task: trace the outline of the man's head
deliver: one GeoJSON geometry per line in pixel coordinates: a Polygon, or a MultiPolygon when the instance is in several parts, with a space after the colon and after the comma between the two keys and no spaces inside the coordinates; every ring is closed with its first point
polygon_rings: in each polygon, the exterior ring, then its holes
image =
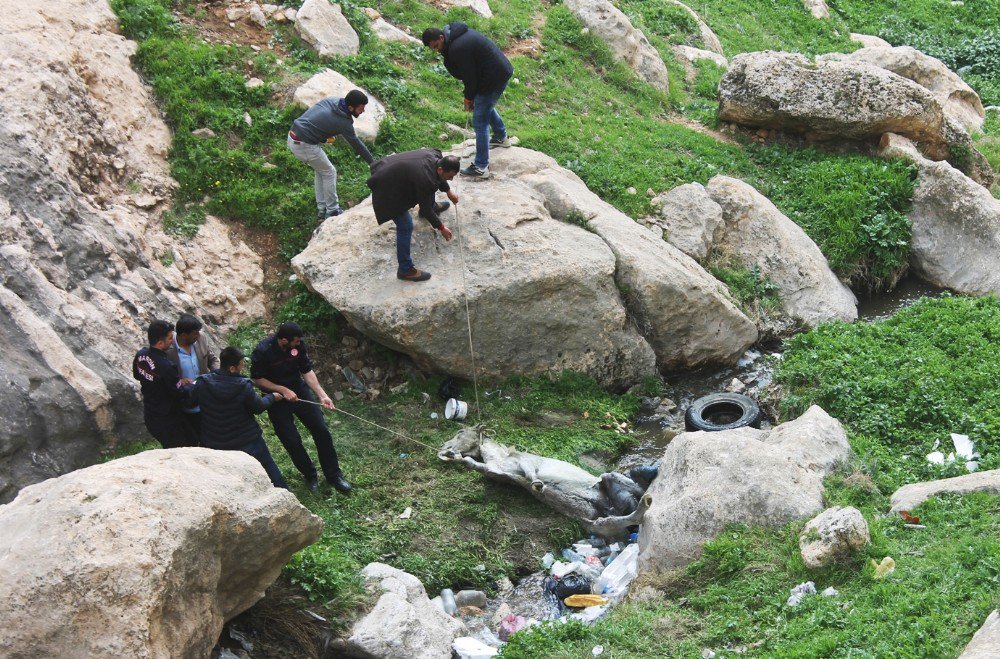
{"type": "Polygon", "coordinates": [[[293,322],[286,322],[279,326],[276,332],[276,339],[278,344],[282,349],[287,350],[295,348],[299,345],[304,334],[300,326],[293,322]]]}
{"type": "Polygon", "coordinates": [[[245,356],[238,348],[230,346],[223,349],[220,354],[220,365],[222,370],[235,375],[240,373],[243,368],[245,356]]]}
{"type": "Polygon", "coordinates": [[[161,320],[153,320],[150,324],[147,330],[147,336],[149,347],[165,350],[172,343],[174,326],[169,322],[161,320]]]}
{"type": "Polygon", "coordinates": [[[203,325],[199,319],[191,314],[183,313],[179,318],[176,324],[176,337],[177,341],[182,347],[186,348],[194,344],[200,337],[200,331],[203,325]]]}
{"type": "Polygon", "coordinates": [[[349,91],[344,100],[347,107],[352,116],[356,118],[360,117],[364,112],[369,101],[368,96],[359,90],[356,89],[349,91]]]}
{"type": "Polygon", "coordinates": [[[440,53],[445,43],[445,38],[444,33],[441,29],[433,27],[425,29],[422,35],[422,40],[424,45],[440,53]]]}
{"type": "Polygon", "coordinates": [[[443,181],[449,181],[453,179],[459,171],[460,167],[460,161],[458,157],[454,156],[445,156],[438,160],[436,169],[438,178],[443,181]]]}

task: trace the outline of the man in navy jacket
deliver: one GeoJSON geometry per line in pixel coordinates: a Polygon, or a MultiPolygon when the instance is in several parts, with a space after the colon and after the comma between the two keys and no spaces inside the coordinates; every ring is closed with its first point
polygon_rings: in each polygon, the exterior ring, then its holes
{"type": "Polygon", "coordinates": [[[496,109],[496,105],[513,73],[513,67],[508,59],[494,42],[461,22],[452,22],[441,29],[428,27],[421,36],[424,45],[442,54],[446,68],[452,76],[464,83],[464,104],[466,111],[473,111],[472,124],[476,137],[476,155],[473,164],[460,172],[463,176],[488,178],[489,148],[510,146],[505,125],[496,109]],[[492,139],[488,134],[492,129],[492,139]]]}
{"type": "Polygon", "coordinates": [[[264,440],[262,431],[255,417],[278,401],[283,401],[283,396],[277,392],[271,392],[259,397],[250,379],[241,375],[246,358],[238,348],[226,347],[220,354],[221,368],[198,377],[190,396],[191,401],[201,408],[201,439],[204,447],[221,450],[240,450],[250,455],[261,463],[274,486],[288,489],[287,483],[273,459],[264,440]]]}

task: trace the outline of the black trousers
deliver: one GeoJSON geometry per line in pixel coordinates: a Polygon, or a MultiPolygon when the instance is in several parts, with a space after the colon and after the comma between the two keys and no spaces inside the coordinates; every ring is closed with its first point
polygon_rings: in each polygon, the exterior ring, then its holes
{"type": "MultiPolygon", "coordinates": [[[[317,477],[317,471],[302,443],[302,439],[294,421],[296,416],[312,435],[325,478],[329,481],[341,474],[337,453],[333,445],[332,438],[324,419],[322,408],[316,405],[304,402],[278,401],[266,411],[280,441],[290,456],[295,466],[307,481],[317,477]]],[[[296,394],[302,399],[314,400],[309,392],[296,390],[296,394]]]]}
{"type": "Polygon", "coordinates": [[[168,415],[160,415],[148,413],[144,413],[144,422],[147,429],[150,433],[165,449],[182,447],[199,446],[199,438],[193,426],[183,413],[168,415]]]}

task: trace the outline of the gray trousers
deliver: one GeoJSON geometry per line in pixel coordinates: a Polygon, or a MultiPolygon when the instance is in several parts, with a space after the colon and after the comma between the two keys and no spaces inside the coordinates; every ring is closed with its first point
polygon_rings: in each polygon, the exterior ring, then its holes
{"type": "Polygon", "coordinates": [[[329,213],[339,207],[339,201],[337,193],[337,172],[321,145],[307,144],[303,142],[296,141],[289,135],[287,139],[288,147],[295,158],[311,167],[315,171],[314,180],[315,195],[318,218],[325,219],[329,213]]]}

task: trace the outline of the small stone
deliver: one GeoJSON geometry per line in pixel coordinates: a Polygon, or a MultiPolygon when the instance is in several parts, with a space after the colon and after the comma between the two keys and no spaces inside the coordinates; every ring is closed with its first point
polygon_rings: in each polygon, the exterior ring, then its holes
{"type": "Polygon", "coordinates": [[[352,336],[346,335],[342,337],[341,344],[346,347],[350,348],[354,348],[358,347],[359,343],[357,339],[352,336]]]}
{"type": "Polygon", "coordinates": [[[426,392],[421,392],[421,396],[422,402],[423,404],[427,404],[430,403],[431,399],[430,395],[426,392]]]}
{"type": "Polygon", "coordinates": [[[746,385],[737,378],[733,378],[726,387],[726,391],[734,393],[741,393],[746,390],[746,385]]]}
{"type": "Polygon", "coordinates": [[[250,6],[249,17],[252,22],[264,29],[267,25],[267,19],[263,11],[260,6],[255,3],[250,6]]]}
{"type": "Polygon", "coordinates": [[[589,28],[585,27],[581,29],[581,34],[584,35],[588,35],[590,32],[589,28]]]}
{"type": "Polygon", "coordinates": [[[350,369],[356,372],[361,371],[364,367],[364,362],[361,360],[356,359],[349,361],[349,365],[350,369]]]}
{"type": "Polygon", "coordinates": [[[289,21],[294,22],[297,17],[297,10],[291,8],[287,8],[283,11],[285,15],[289,21]]]}
{"type": "Polygon", "coordinates": [[[134,205],[139,208],[146,209],[152,208],[158,203],[159,199],[153,195],[142,193],[134,194],[131,198],[134,205]]]}
{"type": "Polygon", "coordinates": [[[467,606],[465,607],[459,607],[456,613],[460,616],[465,617],[470,617],[479,616],[483,614],[483,610],[481,608],[472,606],[467,606]]]}
{"type": "Polygon", "coordinates": [[[647,196],[652,197],[656,196],[656,195],[655,191],[651,188],[647,188],[646,192],[647,196]]]}
{"type": "Polygon", "coordinates": [[[254,44],[253,44],[250,46],[253,51],[257,52],[261,51],[261,47],[254,44]]]}
{"type": "Polygon", "coordinates": [[[256,77],[251,77],[245,84],[246,88],[253,89],[262,86],[264,83],[264,81],[256,77]]]}
{"type": "Polygon", "coordinates": [[[360,369],[360,375],[367,381],[375,380],[374,375],[374,371],[366,366],[360,369]]]}
{"type": "Polygon", "coordinates": [[[627,189],[627,193],[631,195],[633,195],[637,194],[637,190],[635,187],[631,186],[627,189]]]}
{"type": "Polygon", "coordinates": [[[236,26],[231,21],[236,21],[248,15],[248,9],[244,7],[230,7],[226,9],[226,19],[231,22],[230,25],[232,27],[236,26]]]}
{"type": "Polygon", "coordinates": [[[443,133],[439,134],[439,140],[444,141],[446,141],[447,140],[449,136],[448,133],[443,133]]]}
{"type": "Polygon", "coordinates": [[[262,168],[266,170],[277,169],[277,165],[274,164],[269,162],[265,162],[262,166],[262,168]]]}
{"type": "Polygon", "coordinates": [[[279,10],[271,15],[273,21],[279,24],[285,24],[290,22],[286,14],[286,10],[279,10]]]}
{"type": "Polygon", "coordinates": [[[334,392],[334,400],[339,401],[343,400],[345,396],[343,392],[339,390],[338,390],[334,392]]]}
{"type": "Polygon", "coordinates": [[[381,15],[379,11],[373,8],[369,7],[364,7],[363,11],[367,16],[370,20],[374,21],[381,17],[381,15]]]}
{"type": "Polygon", "coordinates": [[[292,273],[294,274],[289,275],[288,280],[288,281],[293,282],[297,281],[299,279],[298,278],[297,274],[292,273]]]}
{"type": "Polygon", "coordinates": [[[191,134],[196,137],[204,139],[210,139],[215,137],[215,133],[209,128],[205,127],[194,130],[191,134]]]}

